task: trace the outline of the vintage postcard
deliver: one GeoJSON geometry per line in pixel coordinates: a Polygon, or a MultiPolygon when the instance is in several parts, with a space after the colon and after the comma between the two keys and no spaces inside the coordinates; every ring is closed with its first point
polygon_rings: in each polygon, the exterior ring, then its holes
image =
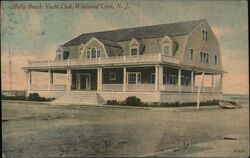
{"type": "Polygon", "coordinates": [[[101,1],[1,1],[1,56],[2,140],[2,157],[161,157],[249,157],[249,113],[248,22],[248,1],[243,1],[173,0],[113,0],[101,1]]]}

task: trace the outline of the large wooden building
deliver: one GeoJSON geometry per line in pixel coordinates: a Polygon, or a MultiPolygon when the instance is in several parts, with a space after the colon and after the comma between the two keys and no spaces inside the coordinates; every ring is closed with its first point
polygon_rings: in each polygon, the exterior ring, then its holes
{"type": "Polygon", "coordinates": [[[104,103],[108,100],[123,100],[129,96],[135,96],[139,98],[144,102],[195,102],[199,83],[203,85],[200,90],[200,101],[206,101],[220,98],[222,94],[222,79],[223,73],[221,59],[220,47],[217,39],[206,20],[199,20],[195,21],[191,21],[140,27],[115,30],[101,32],[85,33],[58,47],[53,61],[29,61],[28,66],[23,68],[27,74],[27,89],[28,93],[38,92],[41,96],[51,97],[55,97],[57,102],[79,102],[87,104],[100,104],[104,103]],[[35,83],[32,79],[32,72],[46,72],[48,75],[48,83],[41,85],[35,83]],[[53,73],[64,73],[67,81],[65,84],[57,84],[53,82],[53,73]],[[210,78],[205,80],[200,78],[210,78]]]}

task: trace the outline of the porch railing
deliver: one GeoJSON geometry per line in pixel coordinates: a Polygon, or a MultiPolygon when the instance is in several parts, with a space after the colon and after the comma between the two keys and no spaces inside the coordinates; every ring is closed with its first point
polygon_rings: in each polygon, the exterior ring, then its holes
{"type": "Polygon", "coordinates": [[[106,57],[102,57],[94,59],[89,59],[83,58],[85,59],[71,59],[56,61],[58,60],[52,61],[48,60],[44,61],[28,61],[28,67],[52,67],[69,66],[88,65],[107,64],[116,64],[131,63],[150,62],[154,62],[152,63],[159,62],[168,62],[176,64],[179,64],[180,60],[178,58],[174,57],[164,56],[160,54],[146,54],[148,55],[130,56],[124,56],[106,57]]]}
{"type": "Polygon", "coordinates": [[[48,90],[48,84],[31,84],[30,86],[30,90],[39,90],[37,91],[42,90],[40,91],[48,90]]]}
{"type": "Polygon", "coordinates": [[[52,84],[51,86],[51,90],[66,90],[66,85],[64,84],[52,84]]]}
{"type": "Polygon", "coordinates": [[[118,91],[116,92],[123,91],[123,84],[102,84],[102,91],[109,91],[113,92],[118,91]]]}
{"type": "Polygon", "coordinates": [[[143,92],[154,91],[155,89],[155,84],[130,84],[126,85],[126,91],[131,91],[132,92],[136,91],[143,92]]]}

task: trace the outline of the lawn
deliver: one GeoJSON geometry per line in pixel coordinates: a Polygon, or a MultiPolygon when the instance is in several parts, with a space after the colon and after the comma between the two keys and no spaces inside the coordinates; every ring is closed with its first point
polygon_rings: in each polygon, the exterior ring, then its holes
{"type": "Polygon", "coordinates": [[[2,137],[3,149],[3,153],[8,157],[15,157],[19,156],[28,157],[60,157],[107,156],[137,156],[182,146],[184,142],[191,144],[221,139],[224,135],[233,134],[241,135],[245,140],[248,136],[248,111],[247,107],[240,109],[230,110],[226,110],[215,108],[208,110],[188,110],[170,111],[163,108],[125,108],[98,106],[64,105],[50,105],[45,103],[2,101],[2,127],[3,133],[2,137]]]}

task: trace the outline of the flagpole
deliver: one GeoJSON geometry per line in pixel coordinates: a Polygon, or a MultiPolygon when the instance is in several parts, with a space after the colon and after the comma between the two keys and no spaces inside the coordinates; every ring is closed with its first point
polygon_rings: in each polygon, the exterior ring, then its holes
{"type": "Polygon", "coordinates": [[[12,69],[11,56],[10,45],[10,41],[8,45],[9,49],[9,89],[10,93],[9,91],[11,97],[12,95],[12,69]]]}

